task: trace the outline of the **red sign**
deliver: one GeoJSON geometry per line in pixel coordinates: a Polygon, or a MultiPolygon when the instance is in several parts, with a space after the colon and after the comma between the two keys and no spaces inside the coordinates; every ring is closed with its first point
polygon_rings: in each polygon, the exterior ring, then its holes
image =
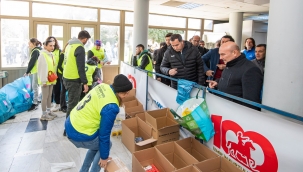
{"type": "Polygon", "coordinates": [[[254,172],[278,172],[278,161],[275,150],[269,140],[265,137],[259,133],[252,131],[244,131],[240,125],[233,121],[229,120],[222,120],[222,116],[212,115],[211,118],[214,125],[215,133],[213,141],[214,146],[218,148],[223,150],[227,155],[250,170],[254,172]]]}
{"type": "Polygon", "coordinates": [[[128,74],[128,78],[133,85],[133,88],[136,88],[136,81],[135,77],[131,76],[133,75],[128,74]]]}

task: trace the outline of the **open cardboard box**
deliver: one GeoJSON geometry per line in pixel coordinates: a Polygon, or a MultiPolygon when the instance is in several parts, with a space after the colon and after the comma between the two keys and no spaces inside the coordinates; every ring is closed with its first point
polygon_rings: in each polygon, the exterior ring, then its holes
{"type": "Polygon", "coordinates": [[[191,165],[192,166],[189,166],[179,169],[173,172],[203,172],[200,170],[195,166],[191,165]]]}
{"type": "Polygon", "coordinates": [[[136,89],[134,89],[130,90],[130,91],[127,96],[128,97],[123,98],[122,101],[122,102],[126,102],[134,100],[136,100],[136,89]]]}
{"type": "Polygon", "coordinates": [[[126,115],[126,118],[130,118],[135,117],[137,113],[145,112],[144,111],[144,109],[142,104],[135,98],[135,100],[127,101],[129,102],[124,102],[124,106],[126,115]]]}
{"type": "Polygon", "coordinates": [[[170,143],[160,144],[162,145],[157,145],[155,148],[164,155],[167,160],[177,169],[180,169],[188,166],[200,162],[192,156],[186,151],[184,149],[174,142],[168,142],[170,143]]]}
{"type": "Polygon", "coordinates": [[[117,172],[115,171],[124,172],[130,172],[123,162],[118,158],[113,158],[113,159],[109,161],[105,170],[103,171],[108,172],[117,172]]]}
{"type": "Polygon", "coordinates": [[[175,170],[175,169],[173,166],[157,149],[153,148],[148,148],[150,149],[147,149],[139,151],[133,153],[132,160],[132,171],[137,172],[145,172],[144,168],[142,168],[152,164],[161,172],[171,172],[175,170]]]}
{"type": "Polygon", "coordinates": [[[219,156],[214,152],[208,148],[204,145],[202,144],[197,140],[191,137],[188,138],[177,141],[176,140],[176,144],[177,144],[180,146],[195,158],[200,162],[205,160],[215,158],[219,156]]]}
{"type": "Polygon", "coordinates": [[[220,156],[215,158],[206,160],[202,162],[195,164],[196,167],[203,172],[242,172],[242,171],[226,159],[220,156]]]}
{"type": "Polygon", "coordinates": [[[157,143],[153,143],[156,145],[168,142],[173,141],[179,140],[179,124],[175,121],[173,116],[168,108],[164,108],[166,109],[161,109],[152,111],[148,111],[145,113],[145,117],[146,123],[152,126],[153,128],[153,138],[157,139],[157,143]]]}
{"type": "Polygon", "coordinates": [[[136,151],[141,150],[152,147],[152,143],[158,140],[152,138],[152,130],[151,126],[148,125],[139,118],[131,118],[123,121],[122,122],[122,143],[126,146],[128,150],[132,153],[136,151]],[[139,137],[139,136],[143,138],[144,140],[140,142],[136,143],[135,142],[135,137],[139,137]]]}

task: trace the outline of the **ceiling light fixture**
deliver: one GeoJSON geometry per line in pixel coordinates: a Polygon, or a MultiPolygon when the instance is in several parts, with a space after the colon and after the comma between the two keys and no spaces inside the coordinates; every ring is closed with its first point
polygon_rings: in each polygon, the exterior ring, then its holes
{"type": "Polygon", "coordinates": [[[203,4],[191,3],[187,3],[177,6],[177,8],[188,9],[193,9],[198,7],[203,6],[203,4]]]}

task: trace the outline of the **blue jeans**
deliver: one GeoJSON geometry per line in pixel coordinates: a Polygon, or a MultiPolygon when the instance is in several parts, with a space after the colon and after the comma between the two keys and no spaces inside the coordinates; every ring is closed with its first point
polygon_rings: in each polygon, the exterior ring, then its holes
{"type": "MultiPolygon", "coordinates": [[[[100,160],[99,145],[99,137],[96,137],[94,140],[85,142],[79,142],[68,139],[78,148],[83,148],[88,149],[87,153],[82,166],[80,170],[80,172],[88,172],[92,162],[93,163],[90,172],[100,172],[101,169],[99,165],[98,164],[100,160]]],[[[110,141],[110,146],[111,148],[112,144],[110,141]]]]}

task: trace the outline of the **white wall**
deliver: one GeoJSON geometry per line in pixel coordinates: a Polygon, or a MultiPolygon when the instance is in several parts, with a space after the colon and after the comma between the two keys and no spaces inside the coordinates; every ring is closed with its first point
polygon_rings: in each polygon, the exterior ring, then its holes
{"type": "MultiPolygon", "coordinates": [[[[241,45],[239,45],[242,50],[244,47],[244,42],[246,38],[252,37],[255,39],[256,43],[257,44],[266,43],[267,41],[267,30],[268,26],[266,23],[258,22],[250,20],[245,20],[247,21],[243,21],[242,34],[242,41],[241,45]]],[[[220,33],[224,32],[228,34],[229,34],[229,23],[219,23],[221,24],[216,24],[215,23],[213,32],[215,33],[220,32],[220,33]]]]}

